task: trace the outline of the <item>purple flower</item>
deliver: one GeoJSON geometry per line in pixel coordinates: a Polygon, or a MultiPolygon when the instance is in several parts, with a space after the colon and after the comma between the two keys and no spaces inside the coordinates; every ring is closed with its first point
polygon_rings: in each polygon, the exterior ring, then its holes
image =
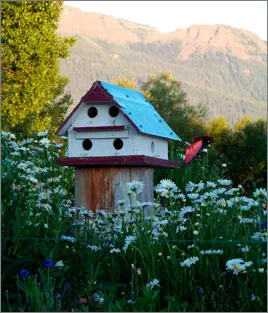
{"type": "Polygon", "coordinates": [[[70,282],[66,282],[65,285],[65,286],[66,289],[70,289],[71,287],[71,283],[70,282]]]}
{"type": "Polygon", "coordinates": [[[267,229],[267,221],[263,221],[265,222],[260,222],[259,225],[261,228],[266,229],[267,229]]]}
{"type": "Polygon", "coordinates": [[[20,271],[20,275],[23,277],[27,277],[30,273],[30,271],[24,269],[20,271]]]}
{"type": "Polygon", "coordinates": [[[197,290],[200,294],[203,294],[203,290],[200,286],[196,286],[197,290]]]}
{"type": "Polygon", "coordinates": [[[54,267],[54,262],[52,260],[48,259],[44,261],[44,266],[47,268],[54,267]]]}
{"type": "Polygon", "coordinates": [[[57,299],[61,300],[62,296],[61,298],[61,295],[59,291],[56,291],[55,294],[57,299]]]}
{"type": "Polygon", "coordinates": [[[135,301],[131,299],[130,299],[126,302],[129,304],[136,304],[136,301],[135,301]]]}

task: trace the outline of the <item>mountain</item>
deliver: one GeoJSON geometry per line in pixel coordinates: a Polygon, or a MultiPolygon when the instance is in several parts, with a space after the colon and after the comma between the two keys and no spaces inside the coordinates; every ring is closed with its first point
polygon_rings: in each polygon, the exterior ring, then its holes
{"type": "Polygon", "coordinates": [[[267,118],[267,44],[256,35],[246,30],[238,29],[223,25],[194,25],[186,29],[181,29],[165,34],[160,32],[154,28],[96,13],[86,13],[78,9],[65,5],[59,25],[59,34],[63,36],[77,36],[77,44],[71,49],[72,55],[61,63],[61,73],[70,77],[71,81],[66,90],[71,93],[76,104],[95,80],[103,80],[112,83],[118,76],[125,77],[135,77],[140,85],[151,75],[164,71],[170,71],[181,80],[191,103],[195,105],[202,102],[207,104],[212,118],[223,116],[232,124],[245,115],[255,118],[267,118]]]}

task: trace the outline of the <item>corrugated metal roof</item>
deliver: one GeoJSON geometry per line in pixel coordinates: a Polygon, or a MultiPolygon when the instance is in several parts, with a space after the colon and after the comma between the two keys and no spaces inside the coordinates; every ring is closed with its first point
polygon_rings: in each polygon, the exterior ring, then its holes
{"type": "Polygon", "coordinates": [[[157,112],[151,103],[147,101],[141,92],[118,86],[114,85],[102,81],[100,82],[103,87],[113,98],[120,106],[122,111],[136,126],[142,133],[166,138],[175,140],[182,141],[168,125],[164,120],[157,112]]]}

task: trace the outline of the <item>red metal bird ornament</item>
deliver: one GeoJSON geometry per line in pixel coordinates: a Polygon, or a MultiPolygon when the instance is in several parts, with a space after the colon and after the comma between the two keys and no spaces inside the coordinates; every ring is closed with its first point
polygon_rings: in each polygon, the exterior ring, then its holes
{"type": "Polygon", "coordinates": [[[184,161],[186,165],[189,165],[191,161],[195,159],[201,152],[204,149],[209,146],[210,143],[213,142],[213,138],[208,136],[201,136],[196,138],[193,144],[188,146],[186,150],[185,155],[184,161]]]}

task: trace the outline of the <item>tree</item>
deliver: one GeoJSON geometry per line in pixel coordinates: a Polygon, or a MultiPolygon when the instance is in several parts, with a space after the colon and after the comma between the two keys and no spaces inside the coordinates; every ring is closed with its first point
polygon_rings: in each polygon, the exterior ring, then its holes
{"type": "Polygon", "coordinates": [[[58,23],[63,6],[63,2],[57,1],[24,1],[10,2],[4,1],[1,6],[2,26],[2,101],[2,114],[8,117],[7,127],[14,132],[21,132],[25,135],[29,135],[33,132],[53,128],[53,107],[55,108],[57,104],[61,104],[61,113],[63,113],[63,108],[67,106],[62,103],[68,99],[70,104],[70,96],[64,95],[64,88],[68,82],[68,78],[60,75],[60,59],[69,57],[69,47],[73,45],[75,41],[74,38],[62,38],[58,36],[57,31],[58,23]]]}
{"type": "Polygon", "coordinates": [[[182,87],[182,83],[169,72],[164,72],[154,76],[149,77],[147,81],[142,84],[141,89],[147,98],[154,106],[157,111],[183,140],[191,141],[195,138],[193,137],[202,135],[204,131],[204,123],[207,117],[207,109],[202,103],[195,107],[190,104],[186,93],[182,87]]]}
{"type": "Polygon", "coordinates": [[[228,131],[229,131],[229,124],[224,117],[219,117],[209,122],[206,126],[208,135],[214,138],[215,138],[221,135],[223,132],[228,131]]]}
{"type": "Polygon", "coordinates": [[[139,88],[137,84],[137,82],[135,78],[127,78],[119,77],[114,81],[114,85],[115,84],[119,86],[124,87],[129,89],[138,90],[139,88]]]}
{"type": "Polygon", "coordinates": [[[206,124],[206,131],[207,135],[212,137],[214,140],[212,146],[217,150],[218,145],[222,145],[224,141],[225,142],[228,141],[228,137],[230,136],[232,131],[229,124],[225,118],[224,117],[220,117],[213,120],[212,120],[206,124]]]}
{"type": "Polygon", "coordinates": [[[244,116],[246,117],[241,118],[241,120],[237,122],[234,126],[234,127],[237,131],[241,130],[242,131],[250,121],[248,117],[244,116]]]}
{"type": "Polygon", "coordinates": [[[223,131],[216,136],[217,141],[215,146],[216,154],[220,162],[227,164],[226,171],[226,176],[232,179],[235,185],[241,184],[249,190],[255,187],[266,187],[267,181],[267,121],[262,120],[250,121],[245,119],[240,122],[233,129],[229,129],[227,133],[223,131]]]}

